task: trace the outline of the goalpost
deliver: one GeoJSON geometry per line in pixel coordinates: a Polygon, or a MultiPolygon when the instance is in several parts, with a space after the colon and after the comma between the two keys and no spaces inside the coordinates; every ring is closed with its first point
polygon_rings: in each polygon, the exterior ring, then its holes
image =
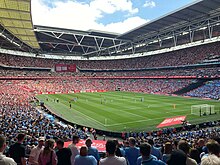
{"type": "Polygon", "coordinates": [[[191,108],[191,114],[197,115],[199,116],[206,115],[210,115],[215,113],[215,106],[213,105],[205,104],[202,104],[198,105],[192,105],[191,108]]]}

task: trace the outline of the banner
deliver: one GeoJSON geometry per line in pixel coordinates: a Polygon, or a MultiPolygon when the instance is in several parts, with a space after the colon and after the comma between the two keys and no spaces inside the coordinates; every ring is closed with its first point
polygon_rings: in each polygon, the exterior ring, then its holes
{"type": "Polygon", "coordinates": [[[162,128],[163,127],[175,125],[182,124],[183,120],[184,122],[186,118],[186,116],[177,116],[179,117],[168,118],[166,119],[156,127],[158,128],[162,128]]]}

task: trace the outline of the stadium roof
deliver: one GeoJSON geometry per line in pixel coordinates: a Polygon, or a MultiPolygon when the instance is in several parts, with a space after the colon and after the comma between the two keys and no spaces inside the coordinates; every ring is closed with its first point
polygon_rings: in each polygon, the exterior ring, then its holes
{"type": "Polygon", "coordinates": [[[165,29],[173,30],[174,27],[189,24],[191,24],[193,21],[210,17],[213,14],[219,13],[220,11],[220,1],[218,0],[200,0],[192,3],[177,10],[167,14],[155,20],[153,20],[143,25],[125,33],[119,36],[118,38],[126,39],[130,39],[134,40],[138,37],[148,33],[155,32],[163,31],[165,29]]]}
{"type": "MultiPolygon", "coordinates": [[[[120,56],[129,54],[140,53],[153,50],[175,46],[213,37],[214,33],[220,35],[220,0],[198,0],[177,10],[167,14],[155,20],[153,20],[141,26],[122,34],[116,34],[92,30],[86,31],[74,30],[59,28],[40,26],[34,26],[34,30],[42,52],[46,53],[66,55],[72,55],[70,56],[78,55],[86,57],[97,56],[113,56],[118,55],[120,56]]],[[[16,9],[8,10],[13,13],[17,10],[25,9],[21,13],[26,15],[28,18],[29,9],[27,4],[29,4],[30,0],[9,0],[9,2],[16,2],[17,6],[22,2],[25,4],[23,7],[15,7],[16,9]],[[26,5],[27,8],[23,8],[26,5]]],[[[21,19],[12,17],[6,20],[20,22],[21,21],[22,27],[16,26],[9,32],[13,32],[19,37],[15,30],[19,29],[26,30],[25,21],[28,20],[19,20],[21,19]]],[[[32,34],[24,36],[29,38],[32,34]]],[[[25,38],[23,41],[28,42],[25,38]]],[[[10,24],[7,28],[11,28],[10,24]]],[[[30,28],[27,32],[31,32],[30,28]]],[[[3,19],[0,19],[2,23],[3,19]]],[[[32,47],[36,47],[33,44],[32,47]]],[[[29,44],[33,42],[29,42],[29,44]]]]}
{"type": "Polygon", "coordinates": [[[127,43],[127,41],[125,41],[117,39],[118,34],[110,33],[99,31],[92,30],[86,31],[74,30],[59,28],[40,26],[34,26],[34,30],[38,39],[40,45],[43,51],[48,52],[54,53],[63,52],[61,53],[70,52],[74,53],[77,55],[87,54],[87,53],[95,51],[95,52],[104,48],[108,48],[112,46],[118,45],[123,43],[127,43]]]}
{"type": "Polygon", "coordinates": [[[5,29],[11,33],[17,38],[29,46],[35,49],[39,49],[40,48],[37,40],[33,31],[33,27],[31,13],[31,0],[0,0],[0,23],[5,29]]]}
{"type": "MultiPolygon", "coordinates": [[[[41,47],[43,51],[56,52],[67,52],[79,54],[90,57],[91,56],[110,56],[128,54],[139,53],[146,51],[146,45],[153,47],[160,48],[162,45],[162,41],[168,38],[172,38],[169,41],[167,40],[163,42],[163,43],[170,42],[167,47],[176,46],[177,42],[177,35],[185,32],[189,33],[187,37],[191,39],[187,39],[192,42],[194,39],[194,33],[192,34],[191,32],[205,27],[210,26],[209,28],[213,28],[212,26],[218,22],[219,22],[220,12],[220,0],[200,0],[194,2],[175,11],[161,17],[125,33],[120,35],[104,33],[105,32],[91,31],[80,31],[56,28],[45,27],[39,26],[35,26],[35,31],[41,47]],[[155,46],[155,40],[158,40],[157,46],[155,46]],[[174,39],[175,43],[172,43],[174,39]]],[[[209,29],[207,30],[211,31],[214,29],[209,29]]]]}

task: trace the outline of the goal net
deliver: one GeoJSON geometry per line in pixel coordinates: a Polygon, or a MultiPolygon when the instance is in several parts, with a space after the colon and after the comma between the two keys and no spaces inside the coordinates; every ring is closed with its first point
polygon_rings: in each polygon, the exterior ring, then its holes
{"type": "Polygon", "coordinates": [[[215,109],[214,105],[204,104],[200,105],[192,105],[191,108],[191,114],[197,115],[199,116],[206,115],[210,115],[215,113],[215,110],[214,107],[215,109]]]}

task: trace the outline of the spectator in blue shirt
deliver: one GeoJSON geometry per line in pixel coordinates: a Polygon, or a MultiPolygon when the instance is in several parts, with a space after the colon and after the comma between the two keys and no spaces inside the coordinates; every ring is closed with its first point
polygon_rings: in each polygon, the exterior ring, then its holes
{"type": "Polygon", "coordinates": [[[162,154],[160,148],[158,148],[154,146],[154,142],[153,139],[149,139],[148,142],[151,146],[151,154],[157,157],[158,160],[162,160],[162,154]]]}
{"type": "Polygon", "coordinates": [[[165,163],[159,160],[157,160],[157,158],[155,156],[151,155],[151,145],[147,143],[142,143],[140,146],[140,151],[141,157],[138,158],[138,161],[137,165],[166,165],[165,163]]]}
{"type": "Polygon", "coordinates": [[[88,156],[88,148],[86,146],[82,146],[80,149],[80,155],[77,155],[75,158],[74,165],[97,165],[97,162],[94,156],[88,156]]]}
{"type": "Polygon", "coordinates": [[[139,148],[138,148],[135,146],[136,142],[134,138],[132,137],[130,137],[129,140],[129,147],[126,147],[125,150],[125,155],[130,165],[137,165],[137,160],[140,155],[140,153],[139,148]]]}
{"type": "Polygon", "coordinates": [[[96,147],[90,146],[92,145],[92,141],[89,137],[88,140],[87,138],[85,143],[88,148],[88,155],[94,156],[97,161],[98,163],[100,158],[98,151],[96,147]]]}

